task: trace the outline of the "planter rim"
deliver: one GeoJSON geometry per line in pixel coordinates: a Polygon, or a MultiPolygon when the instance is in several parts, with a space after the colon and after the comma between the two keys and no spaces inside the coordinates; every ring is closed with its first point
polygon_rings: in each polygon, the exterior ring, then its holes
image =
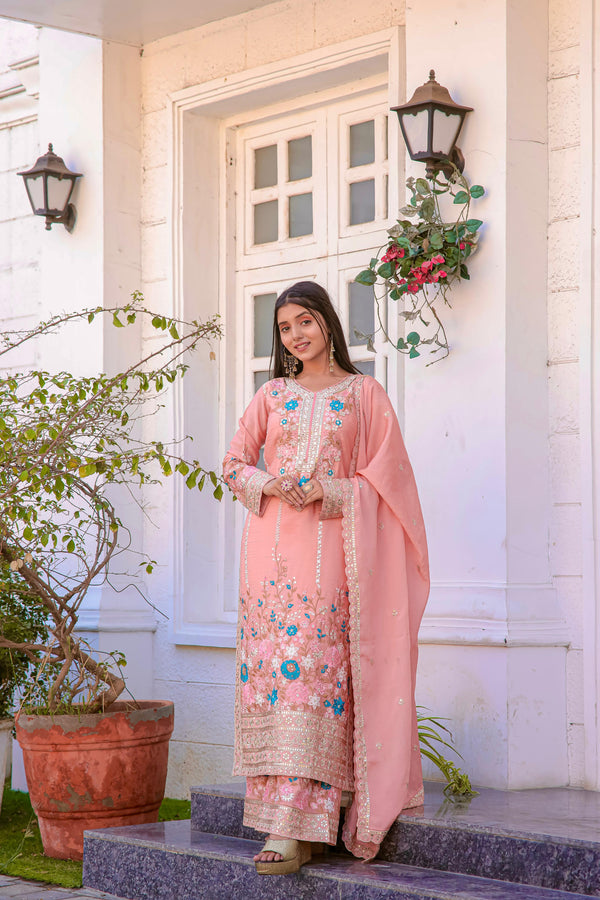
{"type": "Polygon", "coordinates": [[[15,722],[17,729],[27,732],[33,732],[39,729],[48,730],[54,726],[59,726],[66,732],[78,730],[82,728],[94,728],[103,719],[127,716],[132,724],[156,718],[168,718],[174,714],[174,702],[169,700],[145,700],[136,702],[136,706],[126,701],[118,701],[112,704],[106,711],[92,714],[79,715],[75,714],[44,715],[17,713],[15,717],[15,722]]]}

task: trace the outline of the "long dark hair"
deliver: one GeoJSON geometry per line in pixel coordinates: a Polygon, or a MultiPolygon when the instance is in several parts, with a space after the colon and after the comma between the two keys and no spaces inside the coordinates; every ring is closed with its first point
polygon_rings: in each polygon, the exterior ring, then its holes
{"type": "MultiPolygon", "coordinates": [[[[327,342],[331,334],[334,345],[334,358],[342,369],[352,374],[360,374],[358,369],[351,362],[346,342],[340,322],[327,291],[317,283],[309,281],[301,281],[284,290],[276,300],[274,312],[273,339],[270,370],[272,379],[287,376],[285,358],[289,355],[282,342],[278,326],[277,313],[280,308],[291,302],[320,314],[321,319],[315,317],[327,342]]],[[[297,360],[296,374],[301,374],[303,367],[302,360],[297,360]]]]}

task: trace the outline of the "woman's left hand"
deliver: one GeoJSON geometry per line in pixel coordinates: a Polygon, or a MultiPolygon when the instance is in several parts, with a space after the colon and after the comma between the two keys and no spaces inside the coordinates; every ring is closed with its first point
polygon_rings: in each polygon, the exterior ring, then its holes
{"type": "Polygon", "coordinates": [[[304,507],[311,503],[323,499],[323,489],[321,483],[314,478],[300,486],[300,488],[304,495],[304,507]]]}

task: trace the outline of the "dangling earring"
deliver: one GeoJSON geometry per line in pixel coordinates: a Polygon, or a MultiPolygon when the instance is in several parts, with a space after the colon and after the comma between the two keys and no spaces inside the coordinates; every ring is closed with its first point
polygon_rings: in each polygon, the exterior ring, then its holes
{"type": "Polygon", "coordinates": [[[335,351],[332,334],[330,338],[329,362],[329,370],[332,375],[334,371],[334,353],[335,351]]]}
{"type": "Polygon", "coordinates": [[[293,355],[286,352],[285,357],[284,364],[289,378],[294,379],[296,374],[297,365],[298,361],[293,355]]]}

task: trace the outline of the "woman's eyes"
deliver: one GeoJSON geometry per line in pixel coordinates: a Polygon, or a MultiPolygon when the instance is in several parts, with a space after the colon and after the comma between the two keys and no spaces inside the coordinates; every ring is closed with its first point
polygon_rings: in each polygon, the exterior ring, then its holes
{"type": "MultiPolygon", "coordinates": [[[[304,326],[307,326],[312,324],[313,320],[309,318],[305,319],[300,324],[304,326]]],[[[285,325],[280,328],[280,333],[284,333],[288,331],[289,330],[289,326],[285,325]]]]}

